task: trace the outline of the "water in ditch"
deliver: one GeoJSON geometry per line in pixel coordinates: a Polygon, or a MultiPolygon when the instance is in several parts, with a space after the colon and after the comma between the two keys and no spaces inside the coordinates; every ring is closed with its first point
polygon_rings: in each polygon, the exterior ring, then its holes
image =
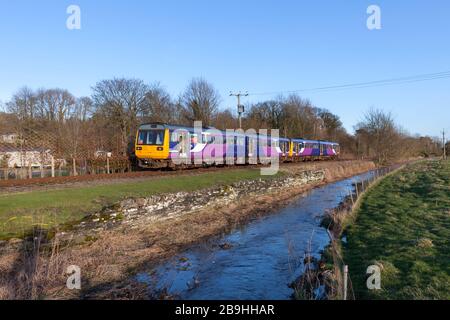
{"type": "Polygon", "coordinates": [[[306,252],[319,259],[321,251],[330,241],[325,229],[320,226],[321,218],[326,211],[337,207],[354,188],[354,182],[371,179],[376,172],[370,172],[312,190],[299,198],[286,207],[270,215],[255,220],[224,236],[215,238],[201,245],[197,245],[178,255],[150,272],[140,273],[137,277],[138,281],[147,283],[151,291],[164,291],[177,299],[190,300],[222,299],[231,300],[251,299],[272,300],[282,300],[291,299],[294,291],[288,285],[301,275],[304,269],[303,261],[306,252]]]}

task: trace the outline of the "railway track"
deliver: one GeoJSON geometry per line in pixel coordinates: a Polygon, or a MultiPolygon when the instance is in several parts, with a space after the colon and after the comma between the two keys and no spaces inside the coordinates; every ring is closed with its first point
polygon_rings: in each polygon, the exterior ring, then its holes
{"type": "MultiPolygon", "coordinates": [[[[237,165],[239,166],[205,167],[190,168],[183,170],[147,170],[131,172],[110,174],[100,174],[88,175],[40,178],[16,180],[0,180],[0,194],[5,194],[24,191],[31,191],[35,189],[41,189],[57,187],[68,187],[74,185],[81,185],[93,183],[102,183],[128,181],[150,178],[155,178],[164,176],[189,175],[200,174],[210,172],[215,172],[225,170],[235,170],[256,169],[266,167],[263,165],[237,165]]],[[[286,163],[280,163],[280,166],[284,167],[301,165],[302,162],[290,162],[286,163]]],[[[335,160],[331,162],[346,161],[344,160],[335,160]]]]}
{"type": "Polygon", "coordinates": [[[0,182],[0,190],[14,188],[37,187],[44,186],[62,185],[98,181],[106,181],[143,178],[150,177],[170,176],[195,174],[207,172],[214,172],[224,170],[234,170],[254,168],[262,168],[262,165],[248,165],[244,166],[234,166],[212,167],[205,168],[205,167],[192,168],[181,170],[147,170],[123,173],[105,174],[82,175],[76,176],[67,176],[26,179],[2,180],[0,182]]]}

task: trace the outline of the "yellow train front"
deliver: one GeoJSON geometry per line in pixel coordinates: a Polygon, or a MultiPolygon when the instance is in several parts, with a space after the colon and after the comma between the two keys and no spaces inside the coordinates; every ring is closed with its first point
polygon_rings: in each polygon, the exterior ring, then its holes
{"type": "Polygon", "coordinates": [[[158,168],[167,167],[170,161],[170,139],[169,128],[162,124],[143,124],[139,129],[136,136],[135,149],[135,154],[138,160],[138,165],[143,168],[158,168]]]}

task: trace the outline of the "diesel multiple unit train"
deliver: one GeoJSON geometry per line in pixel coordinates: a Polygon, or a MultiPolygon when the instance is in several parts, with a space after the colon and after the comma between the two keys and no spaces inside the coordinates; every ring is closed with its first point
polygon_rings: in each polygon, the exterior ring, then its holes
{"type": "Polygon", "coordinates": [[[238,133],[231,133],[209,128],[195,129],[197,128],[158,123],[142,124],[138,130],[135,143],[135,154],[140,168],[154,168],[177,167],[175,159],[183,158],[190,161],[184,162],[179,166],[186,166],[188,162],[197,165],[248,164],[264,163],[264,159],[277,157],[280,162],[295,162],[300,161],[334,159],[338,158],[340,153],[340,147],[338,143],[318,140],[294,139],[281,137],[275,138],[269,135],[238,133]]]}

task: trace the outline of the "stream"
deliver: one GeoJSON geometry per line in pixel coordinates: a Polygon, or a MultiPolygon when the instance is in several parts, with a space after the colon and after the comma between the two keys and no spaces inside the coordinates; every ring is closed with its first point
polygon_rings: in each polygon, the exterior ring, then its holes
{"type": "Polygon", "coordinates": [[[269,215],[255,220],[226,235],[214,238],[205,243],[194,246],[151,271],[138,274],[137,280],[148,285],[149,290],[158,291],[163,290],[177,299],[188,300],[290,300],[294,292],[288,285],[302,274],[304,267],[303,261],[306,253],[320,259],[321,252],[329,243],[329,238],[325,229],[319,225],[325,212],[338,206],[354,189],[353,183],[371,179],[377,171],[370,172],[314,189],[303,195],[285,207],[269,215]]]}

